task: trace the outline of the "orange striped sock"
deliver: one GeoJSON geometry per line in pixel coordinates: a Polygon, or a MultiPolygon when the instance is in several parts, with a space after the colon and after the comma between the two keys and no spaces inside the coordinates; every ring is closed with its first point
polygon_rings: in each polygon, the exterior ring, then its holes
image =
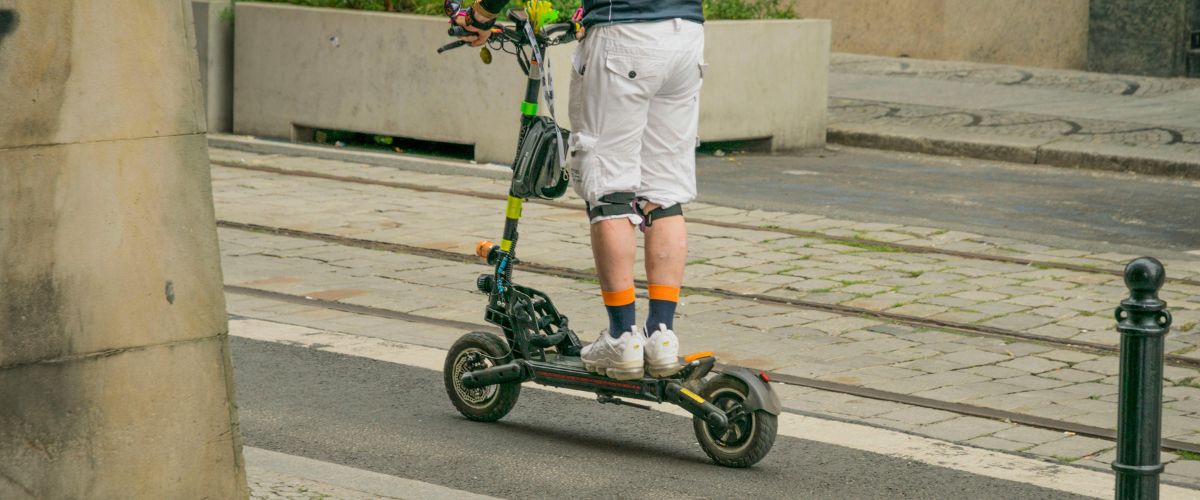
{"type": "Polygon", "coordinates": [[[681,288],[672,286],[651,284],[648,287],[650,306],[646,327],[646,334],[650,335],[662,327],[673,330],[673,320],[681,288]]]}
{"type": "Polygon", "coordinates": [[[629,289],[612,292],[602,290],[602,296],[610,321],[608,333],[615,338],[619,338],[623,333],[631,331],[636,322],[635,289],[631,286],[629,289]]]}

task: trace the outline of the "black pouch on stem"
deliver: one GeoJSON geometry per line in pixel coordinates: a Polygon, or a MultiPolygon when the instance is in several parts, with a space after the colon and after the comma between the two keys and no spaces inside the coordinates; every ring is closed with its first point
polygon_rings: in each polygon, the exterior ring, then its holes
{"type": "Polygon", "coordinates": [[[511,186],[511,194],[521,198],[537,198],[550,200],[561,197],[565,192],[569,182],[569,174],[559,161],[559,135],[556,130],[560,131],[563,142],[569,135],[570,131],[558,127],[551,118],[543,116],[532,117],[521,135],[520,145],[513,163],[514,173],[511,186]]]}

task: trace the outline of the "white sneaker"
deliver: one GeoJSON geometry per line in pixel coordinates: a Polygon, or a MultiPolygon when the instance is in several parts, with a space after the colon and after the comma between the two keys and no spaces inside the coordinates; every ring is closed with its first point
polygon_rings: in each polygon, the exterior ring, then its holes
{"type": "Polygon", "coordinates": [[[643,354],[645,339],[639,328],[634,326],[630,332],[623,333],[619,338],[614,338],[608,333],[607,329],[601,332],[600,338],[582,349],[581,357],[586,370],[620,380],[633,380],[642,378],[644,369],[643,354]]]}
{"type": "Polygon", "coordinates": [[[666,328],[665,324],[660,324],[658,329],[646,340],[644,359],[646,370],[652,377],[665,377],[673,375],[682,369],[682,365],[678,361],[679,347],[678,340],[674,332],[666,328]]]}

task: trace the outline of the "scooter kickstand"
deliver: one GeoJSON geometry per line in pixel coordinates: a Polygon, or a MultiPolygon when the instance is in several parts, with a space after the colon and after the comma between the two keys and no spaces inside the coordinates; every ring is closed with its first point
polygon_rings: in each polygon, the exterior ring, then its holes
{"type": "Polygon", "coordinates": [[[611,404],[628,406],[645,410],[651,410],[650,406],[625,401],[607,394],[597,394],[597,401],[601,404],[611,404]]]}

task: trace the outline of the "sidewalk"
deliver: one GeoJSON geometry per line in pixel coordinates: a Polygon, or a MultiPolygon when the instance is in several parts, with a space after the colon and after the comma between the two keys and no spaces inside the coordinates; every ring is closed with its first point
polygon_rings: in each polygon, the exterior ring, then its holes
{"type": "Polygon", "coordinates": [[[1018,67],[986,64],[835,54],[831,58],[829,142],[854,146],[1027,163],[1194,178],[1200,178],[1200,79],[1170,79],[1018,67]]]}
{"type": "MultiPolygon", "coordinates": [[[[692,251],[700,257],[688,266],[688,285],[744,295],[737,298],[692,290],[681,303],[679,325],[687,331],[688,348],[715,350],[727,362],[864,388],[1111,429],[1116,423],[1116,357],[1043,342],[1008,340],[930,327],[918,328],[875,317],[759,302],[754,294],[1017,331],[1112,346],[1119,340],[1110,312],[1126,293],[1120,277],[1093,271],[1036,267],[942,253],[919,253],[833,239],[850,235],[933,248],[1031,256],[1040,261],[1074,263],[1097,269],[1116,269],[1130,257],[1040,246],[936,229],[829,219],[805,214],[739,210],[697,203],[689,212],[692,251]],[[788,231],[811,231],[802,238],[788,231]]],[[[484,196],[505,192],[505,181],[475,176],[429,174],[343,161],[213,150],[213,161],[276,168],[274,173],[227,166],[213,166],[214,189],[227,285],[333,301],[442,320],[480,322],[480,298],[472,285],[483,265],[409,252],[406,248],[470,256],[475,241],[497,236],[504,201],[484,196]],[[305,236],[301,233],[354,239],[357,246],[305,236]],[[249,225],[287,230],[292,235],[252,229],[249,225]],[[405,189],[386,182],[430,188],[405,189]]],[[[996,450],[1015,452],[1108,470],[1113,442],[926,408],[794,386],[779,386],[786,407],[996,450]]],[[[586,273],[592,266],[579,209],[530,203],[522,223],[521,258],[527,263],[586,273]]],[[[230,294],[230,311],[237,315],[376,336],[384,318],[230,294]]],[[[1200,444],[1200,371],[1171,365],[1166,370],[1164,438],[1200,444]]],[[[588,341],[604,322],[594,282],[523,271],[518,281],[548,292],[588,341]]],[[[1188,359],[1200,358],[1200,286],[1169,282],[1162,293],[1176,317],[1167,350],[1188,359]]],[[[1168,454],[1167,479],[1200,485],[1200,462],[1168,454]]],[[[1200,274],[1200,259],[1167,262],[1172,277],[1194,277],[1200,274]]],[[[406,330],[403,340],[441,347],[452,339],[406,330]]]]}
{"type": "Polygon", "coordinates": [[[243,447],[250,498],[256,500],[370,500],[374,499],[399,500],[495,500],[494,498],[420,481],[382,474],[337,464],[253,447],[243,447]]]}

